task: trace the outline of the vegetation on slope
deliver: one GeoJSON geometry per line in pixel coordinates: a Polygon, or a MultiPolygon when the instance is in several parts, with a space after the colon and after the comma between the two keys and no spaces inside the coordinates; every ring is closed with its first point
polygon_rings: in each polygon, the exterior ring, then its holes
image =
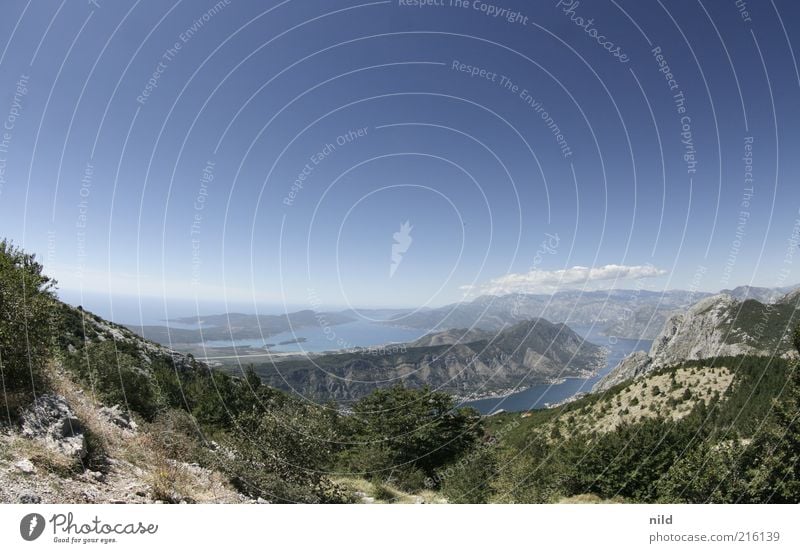
{"type": "MultiPolygon", "coordinates": [[[[505,436],[497,453],[501,463],[495,482],[495,500],[519,502],[550,501],[589,493],[602,500],[612,499],[641,502],[798,502],[800,493],[797,485],[800,468],[797,419],[800,377],[796,364],[780,358],[754,357],[735,357],[693,362],[659,370],[643,379],[622,383],[602,394],[593,394],[560,408],[535,412],[521,420],[519,426],[505,436]],[[612,426],[602,413],[614,408],[619,415],[612,426]],[[714,389],[714,379],[719,385],[730,372],[734,377],[725,389],[714,389]],[[629,413],[643,404],[648,406],[638,418],[629,418],[629,413]],[[679,386],[671,394],[665,380],[679,386]]],[[[489,430],[501,428],[518,414],[493,416],[489,430]]]]}
{"type": "MultiPolygon", "coordinates": [[[[797,416],[800,411],[800,372],[791,360],[762,357],[734,357],[685,362],[553,409],[480,418],[474,410],[458,408],[452,396],[424,388],[395,387],[379,390],[355,403],[347,414],[333,405],[312,405],[265,385],[251,367],[231,375],[139,338],[123,328],[55,300],[53,285],[34,258],[0,241],[0,372],[3,388],[2,462],[16,462],[16,454],[24,451],[36,469],[63,479],[63,489],[89,488],[89,478],[104,483],[109,494],[120,484],[120,466],[146,480],[148,497],[162,501],[235,500],[237,493],[278,502],[349,502],[370,493],[373,501],[447,500],[453,502],[637,501],[642,502],[800,502],[800,448],[797,416]],[[43,450],[17,429],[19,413],[37,396],[53,391],[66,397],[86,431],[88,452],[78,464],[43,450]],[[97,415],[102,406],[119,405],[140,424],[138,434],[115,429],[97,415]]],[[[109,501],[113,496],[100,494],[84,500],[109,501]]],[[[800,336],[795,332],[794,343],[800,350],[800,336]]]]}
{"type": "MultiPolygon", "coordinates": [[[[137,459],[152,472],[152,495],[165,501],[186,496],[169,487],[181,487],[180,463],[190,463],[226,475],[230,483],[245,496],[276,502],[351,502],[351,492],[331,479],[367,478],[401,492],[421,489],[423,480],[467,450],[483,432],[479,415],[470,409],[456,409],[453,398],[445,394],[399,387],[381,391],[355,405],[353,415],[344,415],[333,405],[311,405],[264,385],[250,367],[235,377],[138,337],[121,326],[110,323],[82,309],[61,304],[54,296],[53,285],[34,258],[0,241],[0,347],[6,434],[18,436],[17,416],[35,396],[56,392],[67,396],[79,414],[90,443],[91,464],[81,461],[68,468],[77,479],[85,471],[109,471],[107,455],[120,445],[102,425],[92,425],[93,408],[118,405],[138,421],[141,432],[127,444],[142,442],[137,459]],[[162,460],[155,469],[153,454],[162,460]]],[[[43,460],[40,469],[49,470],[43,460]]]]}

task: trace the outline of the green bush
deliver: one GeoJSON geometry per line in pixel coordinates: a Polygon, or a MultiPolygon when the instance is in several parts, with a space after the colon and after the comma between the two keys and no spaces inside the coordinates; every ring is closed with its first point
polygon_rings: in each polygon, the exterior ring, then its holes
{"type": "Polygon", "coordinates": [[[548,503],[564,496],[569,485],[567,481],[571,476],[570,471],[562,462],[562,457],[555,453],[562,450],[562,446],[550,445],[539,433],[534,433],[522,450],[502,449],[498,451],[497,476],[490,482],[494,492],[491,500],[503,503],[514,503],[527,504],[548,503]]]}
{"type": "Polygon", "coordinates": [[[287,402],[279,406],[270,406],[265,412],[259,409],[237,416],[230,437],[224,440],[224,448],[231,452],[227,459],[223,453],[220,468],[229,475],[239,490],[252,497],[262,497],[272,502],[293,503],[315,503],[346,502],[348,497],[325,476],[334,452],[336,438],[328,418],[318,409],[293,402],[287,402]]]}
{"type": "Polygon", "coordinates": [[[453,462],[474,445],[483,433],[481,418],[477,412],[471,409],[456,409],[452,396],[426,389],[409,389],[398,386],[388,389],[380,389],[354,404],[352,416],[348,417],[346,430],[350,437],[351,445],[342,453],[340,460],[349,470],[361,473],[368,477],[383,479],[393,476],[403,481],[403,487],[409,491],[416,491],[425,479],[433,476],[436,470],[453,462]],[[422,478],[413,476],[418,470],[422,478]]]}
{"type": "MultiPolygon", "coordinates": [[[[35,260],[35,256],[25,253],[5,240],[0,240],[0,383],[6,398],[14,394],[28,399],[35,391],[40,391],[45,384],[43,369],[50,355],[54,339],[53,328],[58,325],[53,316],[56,312],[54,291],[55,281],[43,274],[43,266],[35,260]]],[[[13,409],[19,405],[7,405],[13,409]]]]}
{"type": "Polygon", "coordinates": [[[107,405],[119,405],[138,414],[147,420],[152,420],[156,414],[164,405],[158,395],[149,371],[139,365],[138,360],[130,354],[119,351],[117,343],[108,340],[87,344],[80,352],[73,355],[67,361],[68,367],[77,375],[87,388],[97,395],[101,402],[107,405]]]}
{"type": "Polygon", "coordinates": [[[713,445],[705,442],[690,450],[667,470],[666,474],[657,483],[658,492],[657,496],[658,502],[679,503],[736,503],[746,497],[748,487],[745,455],[751,452],[734,440],[713,445]]]}
{"type": "Polygon", "coordinates": [[[496,453],[492,445],[482,445],[474,448],[453,464],[443,469],[440,474],[440,487],[443,494],[451,503],[467,503],[472,504],[487,503],[494,492],[493,485],[497,464],[496,453]]]}

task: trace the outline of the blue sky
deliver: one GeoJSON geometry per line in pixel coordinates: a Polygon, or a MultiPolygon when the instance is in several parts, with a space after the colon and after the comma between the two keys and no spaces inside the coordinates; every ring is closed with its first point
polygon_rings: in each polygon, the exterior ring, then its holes
{"type": "Polygon", "coordinates": [[[741,284],[784,286],[800,281],[795,256],[800,199],[797,182],[800,79],[797,72],[799,7],[792,1],[747,1],[747,17],[731,2],[598,1],[594,2],[446,2],[418,7],[399,2],[303,1],[63,2],[4,1],[0,21],[0,116],[10,125],[0,149],[0,234],[39,254],[69,299],[80,293],[122,297],[131,295],[308,306],[434,306],[483,293],[544,292],[566,287],[689,288],[712,291],[741,284]]]}

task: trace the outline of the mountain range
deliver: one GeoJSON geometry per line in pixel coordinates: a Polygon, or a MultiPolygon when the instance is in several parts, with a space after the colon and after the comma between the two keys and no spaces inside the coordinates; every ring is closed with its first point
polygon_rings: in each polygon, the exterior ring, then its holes
{"type": "MultiPolygon", "coordinates": [[[[303,310],[279,315],[263,315],[232,313],[177,318],[164,325],[127,325],[130,329],[149,340],[178,347],[182,344],[196,344],[209,341],[262,340],[284,332],[316,327],[331,327],[361,320],[375,321],[388,325],[430,331],[467,328],[496,331],[523,321],[538,318],[574,326],[595,325],[603,335],[634,339],[654,339],[669,317],[687,308],[710,293],[675,290],[657,292],[644,290],[619,290],[593,291],[565,290],[550,294],[512,294],[499,296],[485,295],[472,300],[429,309],[377,309],[330,311],[303,310]]],[[[793,288],[767,288],[741,286],[721,292],[738,300],[755,299],[763,303],[774,301],[793,288]]]]}
{"type": "Polygon", "coordinates": [[[507,393],[513,390],[569,377],[586,376],[602,366],[605,359],[605,350],[586,341],[566,325],[553,323],[542,318],[521,322],[499,331],[463,330],[449,330],[430,334],[415,342],[396,347],[331,353],[286,359],[279,358],[255,366],[256,372],[266,384],[287,391],[295,392],[318,401],[348,401],[364,396],[377,389],[400,384],[414,388],[426,386],[462,397],[472,397],[507,393]]]}

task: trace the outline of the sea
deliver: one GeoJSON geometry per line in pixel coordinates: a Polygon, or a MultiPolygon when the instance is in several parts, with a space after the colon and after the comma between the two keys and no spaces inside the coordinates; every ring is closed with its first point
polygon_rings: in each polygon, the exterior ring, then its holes
{"type": "Polygon", "coordinates": [[[319,352],[360,347],[378,346],[413,341],[425,335],[427,331],[416,329],[401,328],[363,320],[326,327],[318,326],[298,328],[294,330],[268,336],[262,339],[220,340],[211,340],[204,343],[206,347],[227,347],[233,345],[240,347],[250,346],[256,348],[268,345],[271,352],[319,352]]]}
{"type": "Polygon", "coordinates": [[[601,335],[596,325],[568,325],[577,333],[590,342],[608,349],[606,364],[594,376],[587,378],[565,378],[562,383],[538,385],[500,397],[470,401],[465,401],[462,405],[471,406],[483,414],[491,414],[499,411],[516,412],[547,407],[561,402],[578,394],[588,393],[597,382],[608,373],[625,357],[632,352],[641,350],[649,351],[652,341],[648,340],[618,338],[601,335]]]}
{"type": "MultiPolygon", "coordinates": [[[[199,303],[182,300],[165,300],[158,298],[110,298],[106,296],[62,296],[63,300],[74,305],[82,304],[86,309],[115,322],[132,326],[149,325],[166,325],[168,319],[172,328],[196,328],[191,324],[176,323],[173,319],[229,312],[276,314],[300,310],[302,306],[270,304],[261,305],[212,302],[199,303]]],[[[260,348],[270,344],[270,352],[319,352],[357,347],[367,347],[415,341],[428,331],[386,325],[365,320],[358,321],[327,327],[305,327],[259,339],[207,341],[206,347],[248,346],[260,348]]],[[[568,325],[575,331],[590,342],[608,349],[607,363],[594,376],[587,378],[568,378],[559,383],[533,386],[504,396],[463,402],[462,405],[471,406],[483,414],[491,414],[499,411],[516,412],[546,407],[563,401],[578,394],[589,392],[594,384],[609,372],[627,355],[638,350],[649,351],[652,341],[609,337],[602,335],[596,325],[568,325]]]]}

